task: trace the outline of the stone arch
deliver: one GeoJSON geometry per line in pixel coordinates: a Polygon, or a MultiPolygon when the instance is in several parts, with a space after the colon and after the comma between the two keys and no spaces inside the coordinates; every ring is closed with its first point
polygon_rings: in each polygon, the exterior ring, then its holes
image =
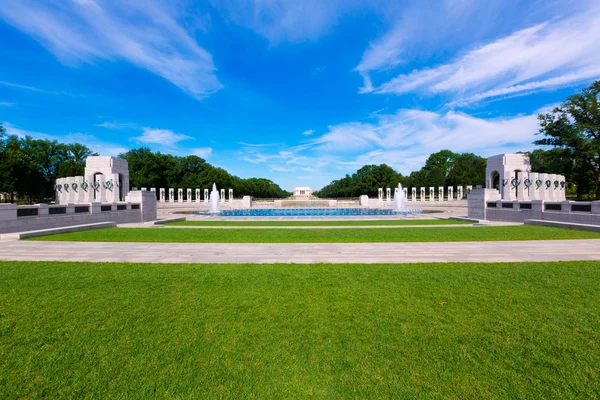
{"type": "Polygon", "coordinates": [[[494,188],[500,191],[500,187],[501,181],[500,172],[496,171],[498,170],[493,170],[490,174],[489,179],[488,177],[490,184],[490,188],[494,188]]]}

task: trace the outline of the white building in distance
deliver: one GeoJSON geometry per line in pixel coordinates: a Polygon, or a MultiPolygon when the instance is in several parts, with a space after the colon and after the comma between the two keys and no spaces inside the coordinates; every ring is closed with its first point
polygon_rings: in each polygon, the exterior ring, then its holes
{"type": "Polygon", "coordinates": [[[312,190],[308,187],[296,187],[293,191],[293,195],[294,197],[303,198],[308,198],[313,195],[313,190],[312,190]]]}

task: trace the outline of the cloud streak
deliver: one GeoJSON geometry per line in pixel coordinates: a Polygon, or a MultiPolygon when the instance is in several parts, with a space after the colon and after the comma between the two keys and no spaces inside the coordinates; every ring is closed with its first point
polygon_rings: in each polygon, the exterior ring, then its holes
{"type": "MultiPolygon", "coordinates": [[[[483,100],[528,93],[573,85],[592,80],[600,76],[600,22],[600,7],[596,6],[584,12],[561,20],[553,20],[520,30],[468,52],[451,62],[432,68],[425,68],[402,74],[377,86],[373,85],[368,75],[362,92],[393,94],[417,93],[435,95],[441,94],[450,96],[454,99],[447,105],[458,106],[483,100]]],[[[369,52],[365,53],[362,63],[356,68],[363,74],[371,68],[394,67],[398,59],[394,51],[393,40],[386,41],[390,46],[389,59],[379,56],[376,63],[367,64],[365,60],[369,60],[369,52]]]]}
{"type": "Polygon", "coordinates": [[[193,140],[194,138],[183,134],[179,134],[167,129],[157,129],[145,127],[141,136],[130,138],[134,141],[138,143],[159,145],[167,147],[171,149],[176,149],[179,142],[187,140],[193,140]]]}
{"type": "MultiPolygon", "coordinates": [[[[222,86],[215,74],[216,69],[213,63],[211,54],[201,47],[196,42],[177,22],[172,12],[161,3],[154,0],[118,2],[102,0],[73,0],[57,1],[23,0],[5,3],[0,9],[0,17],[12,25],[32,36],[66,65],[75,66],[81,63],[93,64],[97,60],[115,61],[124,60],[164,78],[195,98],[201,99],[219,90],[222,86]]],[[[34,88],[12,85],[34,91],[34,88]]]]}

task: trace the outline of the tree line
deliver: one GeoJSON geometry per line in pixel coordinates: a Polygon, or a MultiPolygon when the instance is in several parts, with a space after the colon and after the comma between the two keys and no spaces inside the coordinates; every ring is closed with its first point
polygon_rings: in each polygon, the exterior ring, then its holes
{"type": "MultiPolygon", "coordinates": [[[[86,158],[97,153],[79,143],[66,144],[44,139],[34,139],[28,136],[23,138],[13,135],[8,135],[0,122],[0,193],[7,193],[11,202],[19,201],[29,203],[54,201],[54,184],[57,178],[72,176],[83,176],[86,158]]],[[[282,198],[289,197],[290,193],[282,189],[272,181],[262,178],[243,179],[232,175],[223,169],[215,167],[199,157],[195,156],[180,157],[153,151],[147,148],[138,148],[119,155],[128,161],[130,173],[130,187],[181,188],[210,188],[214,182],[220,188],[233,189],[236,196],[248,195],[259,198],[282,198]]]]}
{"type": "Polygon", "coordinates": [[[378,188],[397,187],[400,182],[405,187],[427,187],[477,185],[485,185],[485,179],[486,159],[471,153],[458,154],[448,150],[442,150],[430,155],[421,169],[412,173],[408,176],[404,176],[385,164],[364,166],[355,173],[334,181],[314,194],[318,197],[332,197],[336,198],[349,197],[356,197],[365,194],[371,197],[377,196],[378,188]]]}
{"type": "Polygon", "coordinates": [[[130,174],[130,186],[139,188],[143,187],[152,188],[193,188],[211,188],[214,182],[219,189],[233,189],[235,198],[247,195],[257,198],[285,198],[291,195],[272,181],[264,178],[255,178],[243,179],[230,174],[226,170],[214,166],[197,156],[193,155],[182,157],[152,151],[148,148],[138,148],[118,155],[128,161],[130,174]]]}

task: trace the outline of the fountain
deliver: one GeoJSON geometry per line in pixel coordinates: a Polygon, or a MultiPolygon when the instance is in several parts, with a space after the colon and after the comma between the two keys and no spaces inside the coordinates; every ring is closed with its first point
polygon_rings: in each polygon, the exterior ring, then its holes
{"type": "Polygon", "coordinates": [[[399,183],[398,186],[398,190],[396,196],[394,197],[393,208],[395,212],[403,212],[405,209],[405,205],[406,197],[403,189],[401,183],[399,183]]]}
{"type": "Polygon", "coordinates": [[[210,202],[210,208],[209,213],[212,214],[217,214],[221,212],[220,209],[220,196],[216,186],[216,183],[213,183],[212,192],[211,190],[209,202],[210,202]]]}

